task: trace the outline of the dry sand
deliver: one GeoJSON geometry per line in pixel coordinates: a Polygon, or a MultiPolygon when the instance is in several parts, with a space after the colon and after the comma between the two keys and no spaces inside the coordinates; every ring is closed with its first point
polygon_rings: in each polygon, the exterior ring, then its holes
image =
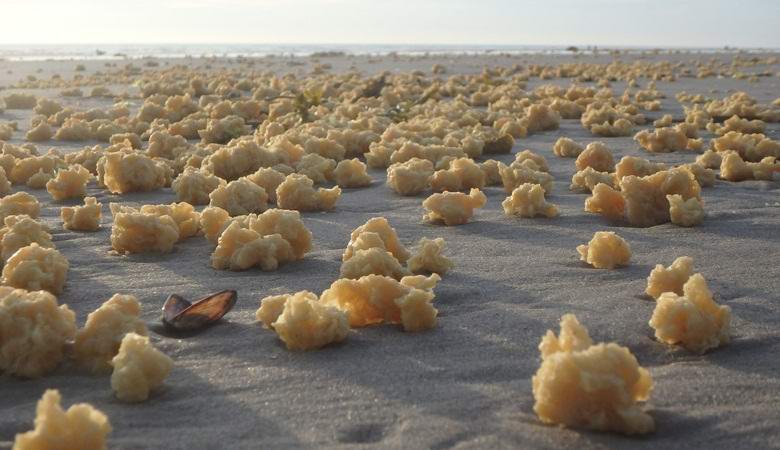
{"type": "MultiPolygon", "coordinates": [[[[154,343],[175,360],[175,367],[163,390],[143,404],[126,405],[113,398],[108,377],[89,377],[66,365],[41,379],[26,381],[0,376],[0,448],[10,448],[16,433],[31,429],[35,403],[47,387],[61,390],[64,404],[87,401],[107,413],[114,427],[109,446],[116,449],[317,448],[712,448],[778,448],[780,441],[780,234],[780,182],[721,182],[703,192],[707,216],[703,225],[688,230],[668,224],[645,229],[610,226],[602,217],[582,211],[585,194],[568,192],[575,161],[554,157],[550,148],[557,138],[565,135],[585,144],[593,139],[576,120],[563,120],[561,129],[518,140],[514,150],[529,148],[546,156],[557,182],[548,200],[560,206],[561,216],[554,219],[519,219],[504,216],[500,203],[506,196],[500,187],[487,188],[488,203],[467,226],[439,227],[422,223],[421,197],[401,198],[384,185],[385,171],[370,171],[376,182],[368,189],[346,190],[333,213],[304,213],[304,220],[315,236],[315,249],[304,260],[268,273],[253,270],[237,273],[212,270],[208,261],[213,246],[200,237],[182,242],[168,255],[110,256],[110,200],[131,204],[168,203],[175,199],[170,189],[115,197],[91,184],[87,191],[104,204],[103,229],[96,233],[76,233],[62,230],[58,208],[44,191],[30,191],[45,203],[41,216],[51,226],[55,244],[71,263],[66,290],[59,299],[77,312],[79,322],[116,291],[136,295],[142,302],[154,343]],[[352,229],[374,216],[386,216],[408,246],[422,237],[444,236],[456,265],[435,291],[440,324],[432,331],[410,335],[387,325],[352,332],[345,344],[307,353],[289,353],[275,335],[255,323],[254,313],[262,296],[306,289],[321,293],[338,276],[341,253],[352,229]],[[657,423],[657,432],[641,439],[543,426],[532,411],[531,377],[539,366],[538,341],[567,312],[575,313],[596,341],[616,341],[629,347],[655,379],[655,388],[647,406],[657,423]],[[680,255],[690,255],[721,303],[733,308],[733,343],[701,357],[654,342],[648,322],[655,304],[643,297],[646,276],[657,262],[667,265],[680,255]],[[225,288],[239,289],[239,302],[224,322],[196,336],[179,339],[160,334],[159,309],[168,294],[175,292],[190,298],[225,288]],[[595,270],[580,262],[575,248],[600,230],[616,231],[631,244],[634,255],[631,267],[612,271],[595,270]]],[[[773,101],[780,92],[777,76],[754,83],[729,79],[685,79],[657,84],[667,95],[661,111],[647,114],[654,119],[665,113],[682,114],[673,94],[682,90],[722,97],[732,90],[745,90],[762,102],[773,101]]],[[[29,74],[71,76],[75,62],[0,62],[0,86],[29,74]]],[[[479,71],[484,64],[563,61],[571,57],[508,57],[441,58],[451,73],[479,71]]],[[[638,155],[658,162],[692,162],[693,152],[648,155],[629,137],[603,139],[617,156],[638,155]]],[[[429,70],[434,59],[373,63],[366,58],[333,58],[336,71],[353,65],[371,72],[387,68],[429,70]]],[[[30,112],[13,110],[0,114],[0,120],[17,120],[26,128],[30,112]]],[[[66,100],[81,107],[109,105],[108,100],[66,100]]],[[[770,124],[767,135],[778,140],[780,124],[770,124]]],[[[103,68],[104,61],[86,62],[88,72],[103,68]]],[[[282,71],[304,68],[277,63],[273,68],[282,71]]],[[[612,89],[620,93],[626,84],[617,82],[612,89]]],[[[581,61],[608,61],[608,55],[581,61]]],[[[533,79],[529,89],[547,81],[533,79]]],[[[567,86],[571,80],[551,80],[567,86]]],[[[511,154],[498,158],[509,163],[511,154]]]]}

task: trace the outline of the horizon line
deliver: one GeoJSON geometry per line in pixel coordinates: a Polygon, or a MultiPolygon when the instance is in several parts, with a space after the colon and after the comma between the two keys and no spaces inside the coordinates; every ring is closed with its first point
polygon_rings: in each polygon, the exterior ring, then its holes
{"type": "Polygon", "coordinates": [[[760,45],[736,46],[727,44],[710,46],[684,45],[675,45],[663,46],[648,44],[610,44],[590,43],[542,44],[498,43],[408,43],[374,42],[370,43],[338,42],[317,43],[313,42],[233,42],[183,41],[113,42],[75,42],[47,42],[0,43],[0,47],[39,46],[98,46],[103,45],[108,46],[179,45],[226,46],[230,45],[247,46],[275,45],[280,46],[317,46],[321,47],[334,46],[351,46],[358,47],[381,46],[415,46],[419,47],[428,46],[455,47],[528,47],[551,48],[565,48],[569,47],[586,48],[599,47],[603,48],[652,50],[657,49],[736,49],[757,49],[780,50],[780,45],[760,45]]]}

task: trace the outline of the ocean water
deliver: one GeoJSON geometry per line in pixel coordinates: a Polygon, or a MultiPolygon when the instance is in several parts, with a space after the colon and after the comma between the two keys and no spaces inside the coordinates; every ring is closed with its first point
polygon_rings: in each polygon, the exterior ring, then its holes
{"type": "MultiPolygon", "coordinates": [[[[483,45],[433,45],[419,44],[409,45],[387,44],[227,44],[90,44],[78,45],[74,44],[62,45],[0,45],[0,59],[22,61],[48,60],[119,59],[136,59],[148,57],[173,58],[222,56],[231,57],[261,57],[270,55],[293,56],[309,56],[316,53],[327,52],[336,52],[358,55],[385,55],[391,53],[410,55],[439,54],[475,54],[498,53],[521,54],[562,54],[571,52],[565,46],[483,45]]],[[[699,48],[697,49],[675,49],[705,53],[724,52],[723,48],[699,48]]],[[[651,48],[622,48],[618,46],[613,48],[631,52],[654,50],[651,48]]],[[[772,51],[768,49],[740,49],[739,51],[757,52],[772,51]]],[[[580,47],[579,51],[592,51],[593,47],[580,47]]]]}

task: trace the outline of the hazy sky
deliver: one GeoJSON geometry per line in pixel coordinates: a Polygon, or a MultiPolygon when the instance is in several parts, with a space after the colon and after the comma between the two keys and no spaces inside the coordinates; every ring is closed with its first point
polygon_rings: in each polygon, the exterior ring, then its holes
{"type": "Polygon", "coordinates": [[[742,47],[780,47],[780,0],[441,0],[0,0],[4,20],[0,24],[0,44],[47,43],[324,43],[463,44],[678,46],[720,47],[727,45],[742,47]]]}

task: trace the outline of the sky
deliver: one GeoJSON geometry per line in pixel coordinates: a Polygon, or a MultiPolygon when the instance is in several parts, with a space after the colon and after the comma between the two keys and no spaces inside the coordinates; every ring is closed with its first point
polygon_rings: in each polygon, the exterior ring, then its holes
{"type": "Polygon", "coordinates": [[[3,19],[0,25],[0,44],[75,44],[222,43],[277,44],[282,43],[539,45],[689,47],[780,47],[780,0],[407,0],[0,0],[3,19]]]}

